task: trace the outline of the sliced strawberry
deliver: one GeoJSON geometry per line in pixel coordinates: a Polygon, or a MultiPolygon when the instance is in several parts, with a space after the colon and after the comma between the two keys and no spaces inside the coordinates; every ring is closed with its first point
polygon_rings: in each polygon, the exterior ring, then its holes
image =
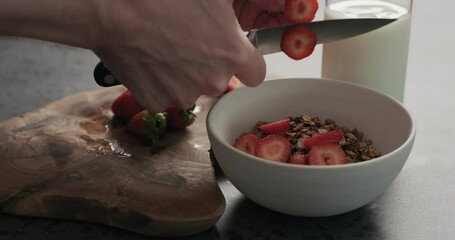
{"type": "Polygon", "coordinates": [[[227,88],[225,92],[229,92],[237,88],[245,86],[237,77],[233,76],[232,77],[229,82],[227,88]]]}
{"type": "Polygon", "coordinates": [[[285,3],[283,16],[289,21],[293,23],[297,23],[310,22],[314,19],[319,6],[317,0],[286,0],[285,3]]]}
{"type": "Polygon", "coordinates": [[[195,122],[196,116],[193,112],[195,104],[194,106],[190,108],[185,110],[180,108],[172,107],[167,108],[164,112],[167,114],[168,123],[167,126],[169,130],[176,130],[183,129],[189,126],[195,122]]]}
{"type": "Polygon", "coordinates": [[[287,162],[290,156],[291,152],[291,145],[288,139],[280,135],[272,134],[273,135],[268,135],[257,142],[255,149],[255,155],[262,158],[273,161],[282,162],[287,162]]]}
{"type": "Polygon", "coordinates": [[[346,155],[345,153],[339,144],[335,143],[327,143],[325,144],[321,144],[313,146],[311,150],[310,150],[308,154],[309,164],[312,165],[329,165],[346,164],[347,162],[346,155]]]}
{"type": "Polygon", "coordinates": [[[127,131],[134,135],[146,140],[151,140],[153,144],[157,144],[166,131],[167,126],[166,115],[161,113],[150,114],[147,110],[143,110],[131,118],[127,123],[126,127],[127,131]]]}
{"type": "Polygon", "coordinates": [[[342,139],[343,135],[341,132],[335,131],[331,131],[329,132],[320,134],[304,140],[304,144],[306,149],[309,150],[314,146],[319,144],[332,143],[337,143],[342,139]]]}
{"type": "Polygon", "coordinates": [[[145,110],[138,103],[132,94],[129,90],[126,90],[120,94],[113,102],[111,106],[111,109],[116,117],[125,121],[129,120],[132,117],[143,110],[145,110]]]}
{"type": "Polygon", "coordinates": [[[290,157],[289,163],[296,164],[308,165],[309,164],[307,156],[300,152],[298,152],[294,154],[290,157]]]}
{"type": "Polygon", "coordinates": [[[265,133],[270,135],[271,134],[276,134],[284,136],[287,132],[289,130],[290,124],[290,119],[288,118],[286,119],[284,119],[269,123],[265,124],[259,126],[259,129],[265,133]]]}
{"type": "Polygon", "coordinates": [[[296,26],[292,27],[285,31],[282,37],[281,42],[281,48],[283,52],[291,58],[295,60],[299,60],[304,58],[312,54],[315,48],[317,41],[315,34],[311,31],[308,27],[300,25],[301,26],[296,26]]]}
{"type": "Polygon", "coordinates": [[[254,155],[255,151],[255,148],[257,143],[260,139],[259,137],[254,134],[251,134],[251,133],[242,136],[235,140],[234,147],[246,153],[248,153],[254,155]]]}

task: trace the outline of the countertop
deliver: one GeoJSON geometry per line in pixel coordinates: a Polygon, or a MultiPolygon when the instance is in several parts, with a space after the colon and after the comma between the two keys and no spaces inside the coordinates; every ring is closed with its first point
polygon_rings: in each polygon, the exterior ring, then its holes
{"type": "MultiPolygon", "coordinates": [[[[181,239],[219,239],[248,240],[297,239],[324,240],[347,239],[364,239],[417,240],[431,239],[436,240],[455,239],[455,156],[453,152],[455,140],[455,79],[455,31],[451,17],[455,4],[453,0],[435,1],[414,1],[406,90],[404,104],[414,117],[417,124],[417,136],[414,148],[404,168],[387,191],[368,205],[348,213],[332,217],[316,218],[307,218],[288,216],[270,211],[248,200],[220,174],[217,179],[227,201],[226,212],[214,227],[205,232],[181,239]]],[[[92,79],[93,66],[99,61],[90,51],[30,39],[0,38],[0,121],[31,111],[70,94],[99,88],[92,79]]],[[[74,221],[32,218],[0,214],[0,239],[156,239],[101,225],[74,221]]],[[[320,77],[321,51],[319,46],[312,56],[297,63],[280,54],[267,56],[268,77],[320,77]]]]}

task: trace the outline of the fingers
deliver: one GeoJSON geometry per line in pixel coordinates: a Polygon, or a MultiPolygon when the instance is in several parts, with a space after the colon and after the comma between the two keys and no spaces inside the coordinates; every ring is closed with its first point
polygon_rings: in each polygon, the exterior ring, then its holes
{"type": "MultiPolygon", "coordinates": [[[[168,87],[163,85],[163,82],[170,82],[169,77],[163,74],[159,74],[163,71],[154,71],[153,65],[146,65],[139,61],[129,61],[125,58],[114,55],[110,52],[106,54],[106,53],[95,52],[97,55],[109,69],[116,78],[127,88],[131,91],[140,105],[151,112],[161,112],[170,106],[179,106],[185,105],[176,100],[176,96],[175,92],[170,91],[168,87]]],[[[186,96],[194,96],[189,94],[192,91],[185,91],[186,96]]],[[[183,87],[187,89],[189,89],[185,86],[183,87]]],[[[193,100],[197,99],[197,96],[193,100]]],[[[192,106],[189,103],[188,106],[192,106]]]]}
{"type": "Polygon", "coordinates": [[[182,76],[171,69],[166,69],[162,66],[158,69],[143,63],[137,63],[134,72],[142,73],[135,79],[127,79],[125,84],[137,98],[140,104],[151,112],[161,112],[170,107],[176,107],[186,109],[190,107],[194,104],[201,93],[199,87],[187,81],[188,78],[182,76]]]}
{"type": "Polygon", "coordinates": [[[284,10],[284,6],[285,0],[248,0],[250,1],[263,10],[270,12],[277,13],[281,12],[284,10]]]}
{"type": "Polygon", "coordinates": [[[281,13],[284,9],[284,0],[236,0],[233,4],[234,11],[239,23],[243,30],[247,31],[256,28],[260,28],[277,26],[286,24],[290,24],[281,13]]]}
{"type": "Polygon", "coordinates": [[[236,15],[239,23],[240,23],[243,30],[248,30],[253,29],[256,21],[256,17],[260,16],[263,11],[261,10],[256,6],[250,2],[249,1],[245,1],[240,7],[240,8],[237,12],[238,14],[236,15]]]}

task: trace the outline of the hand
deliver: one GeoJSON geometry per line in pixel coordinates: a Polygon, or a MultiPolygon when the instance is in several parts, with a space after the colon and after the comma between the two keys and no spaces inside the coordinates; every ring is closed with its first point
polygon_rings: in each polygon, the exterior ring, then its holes
{"type": "Polygon", "coordinates": [[[256,28],[271,27],[290,23],[284,17],[281,13],[284,9],[285,0],[234,0],[233,5],[237,18],[243,30],[247,31],[256,28]]]}
{"type": "Polygon", "coordinates": [[[128,1],[114,0],[55,1],[51,0],[28,1],[24,0],[1,0],[0,5],[0,35],[30,37],[90,49],[96,54],[116,77],[121,82],[130,89],[141,105],[152,112],[159,112],[170,106],[186,108],[191,106],[201,94],[216,96],[224,92],[231,77],[235,74],[246,86],[258,86],[265,78],[265,63],[261,54],[250,44],[243,31],[259,27],[282,24],[282,19],[279,14],[273,14],[284,10],[284,0],[132,0],[128,1]]]}
{"type": "Polygon", "coordinates": [[[280,12],[283,8],[284,0],[242,0],[238,1],[214,0],[138,0],[136,1],[107,1],[101,18],[102,26],[99,33],[99,43],[93,50],[111,71],[126,87],[130,89],[141,104],[151,111],[161,111],[170,106],[187,108],[192,105],[201,94],[216,96],[223,93],[231,77],[235,74],[246,86],[257,86],[265,79],[265,64],[262,55],[250,44],[240,26],[245,30],[255,27],[280,24],[279,15],[270,15],[270,11],[280,12]]]}

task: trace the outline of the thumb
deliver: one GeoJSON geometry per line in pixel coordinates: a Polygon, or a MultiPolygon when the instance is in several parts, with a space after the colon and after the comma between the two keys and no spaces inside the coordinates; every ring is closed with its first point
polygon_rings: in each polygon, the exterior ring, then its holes
{"type": "Polygon", "coordinates": [[[235,71],[234,75],[242,82],[247,86],[252,87],[256,86],[263,82],[265,78],[266,70],[266,66],[264,58],[260,52],[252,45],[246,36],[245,36],[242,31],[241,35],[241,39],[245,47],[243,48],[242,57],[243,58],[242,63],[238,65],[235,71]]]}

